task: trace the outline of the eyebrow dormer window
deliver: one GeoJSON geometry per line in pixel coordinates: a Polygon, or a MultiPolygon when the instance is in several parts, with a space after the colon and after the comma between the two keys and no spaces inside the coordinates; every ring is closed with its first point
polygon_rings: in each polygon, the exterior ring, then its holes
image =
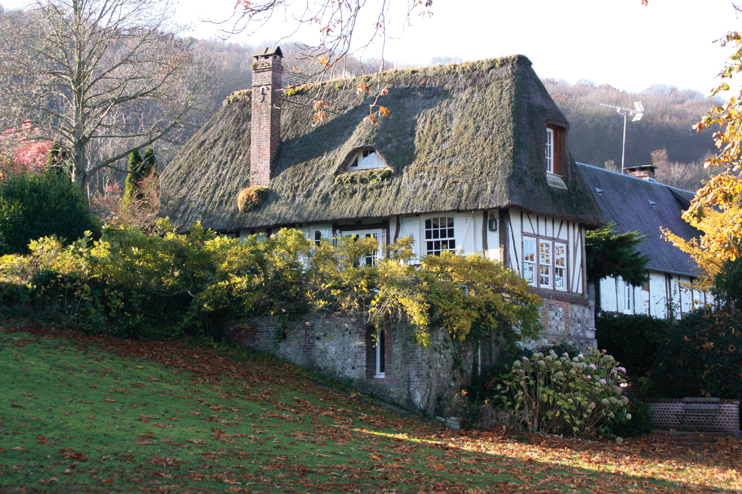
{"type": "Polygon", "coordinates": [[[377,154],[375,150],[371,149],[366,149],[358,152],[352,160],[348,168],[349,171],[381,168],[385,168],[384,164],[377,154]]]}

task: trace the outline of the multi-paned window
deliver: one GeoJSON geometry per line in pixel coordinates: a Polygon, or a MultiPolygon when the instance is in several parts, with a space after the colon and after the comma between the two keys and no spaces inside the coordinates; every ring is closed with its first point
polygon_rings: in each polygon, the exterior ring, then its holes
{"type": "Polygon", "coordinates": [[[530,285],[538,287],[563,291],[567,291],[567,248],[566,243],[546,239],[524,236],[523,241],[523,276],[530,285]]]}
{"type": "Polygon", "coordinates": [[[554,173],[554,145],[555,141],[554,136],[555,133],[553,128],[547,128],[546,131],[545,159],[546,172],[550,173],[554,173]]]}
{"type": "Polygon", "coordinates": [[[447,251],[456,251],[456,245],[454,227],[454,217],[436,217],[434,218],[429,218],[425,220],[424,232],[426,249],[425,250],[427,255],[431,254],[438,255],[442,252],[447,251]]]}
{"type": "Polygon", "coordinates": [[[566,290],[567,276],[567,263],[566,244],[558,242],[554,242],[554,288],[557,290],[566,290]]]}
{"type": "Polygon", "coordinates": [[[379,244],[377,249],[366,253],[360,260],[361,265],[371,266],[377,264],[379,258],[382,257],[382,246],[385,242],[384,230],[380,229],[375,229],[371,230],[362,230],[346,232],[341,232],[341,236],[352,236],[354,239],[371,238],[375,239],[379,244]]]}

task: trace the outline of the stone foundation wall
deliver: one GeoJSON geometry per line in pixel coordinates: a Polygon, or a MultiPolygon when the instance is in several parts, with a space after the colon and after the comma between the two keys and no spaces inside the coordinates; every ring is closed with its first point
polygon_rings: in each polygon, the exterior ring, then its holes
{"type": "Polygon", "coordinates": [[[597,348],[597,341],[595,337],[595,329],[594,312],[587,298],[579,296],[575,296],[540,290],[535,292],[542,298],[543,304],[541,308],[541,321],[544,327],[541,344],[546,345],[552,345],[565,342],[582,349],[591,348],[597,348]]]}
{"type": "Polygon", "coordinates": [[[679,423],[682,412],[682,399],[653,399],[648,401],[648,405],[653,415],[653,423],[655,428],[662,429],[685,430],[704,432],[724,432],[735,436],[739,434],[740,427],[739,414],[739,400],[722,399],[718,402],[719,410],[713,422],[701,421],[688,421],[684,424],[679,423]]]}
{"type": "Polygon", "coordinates": [[[226,335],[231,341],[275,356],[331,378],[341,383],[410,409],[424,411],[432,415],[437,412],[436,408],[459,392],[461,382],[468,382],[475,363],[476,352],[467,347],[455,346],[447,332],[438,330],[432,333],[432,345],[428,348],[418,345],[411,330],[404,326],[390,326],[386,328],[385,345],[385,374],[383,378],[375,378],[376,352],[374,344],[374,331],[358,319],[328,315],[320,316],[313,315],[287,322],[282,322],[270,317],[234,324],[226,329],[226,335]]]}

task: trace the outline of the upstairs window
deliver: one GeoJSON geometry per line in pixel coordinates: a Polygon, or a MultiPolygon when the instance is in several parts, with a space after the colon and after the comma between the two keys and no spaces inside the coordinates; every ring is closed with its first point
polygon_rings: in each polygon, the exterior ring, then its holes
{"type": "Polygon", "coordinates": [[[546,133],[545,157],[546,163],[546,171],[549,173],[554,173],[554,129],[550,128],[546,128],[546,133]]]}
{"type": "Polygon", "coordinates": [[[548,126],[546,129],[545,154],[545,169],[548,174],[561,175],[561,167],[560,158],[561,154],[560,149],[560,143],[561,129],[554,126],[548,126]]]}
{"type": "Polygon", "coordinates": [[[425,220],[425,230],[424,232],[426,244],[426,254],[440,255],[442,251],[455,251],[456,245],[454,231],[454,217],[436,217],[425,220]]]}
{"type": "Polygon", "coordinates": [[[349,171],[370,169],[385,168],[385,165],[374,149],[367,149],[358,152],[351,161],[348,167],[349,171]]]}

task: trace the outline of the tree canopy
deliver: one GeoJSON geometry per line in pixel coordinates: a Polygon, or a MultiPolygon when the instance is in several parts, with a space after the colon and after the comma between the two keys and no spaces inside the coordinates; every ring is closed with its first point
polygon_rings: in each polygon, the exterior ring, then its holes
{"type": "Polygon", "coordinates": [[[615,223],[612,222],[606,226],[586,233],[586,260],[588,281],[594,284],[607,277],[620,277],[628,283],[638,286],[648,281],[649,277],[646,266],[650,259],[638,250],[639,245],[645,236],[635,232],[619,233],[616,229],[615,223]]]}

